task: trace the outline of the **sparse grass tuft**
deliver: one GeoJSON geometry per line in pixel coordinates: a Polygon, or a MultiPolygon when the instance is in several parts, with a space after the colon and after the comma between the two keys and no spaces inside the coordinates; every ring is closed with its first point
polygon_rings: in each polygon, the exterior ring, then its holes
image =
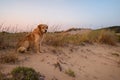
{"type": "Polygon", "coordinates": [[[120,56],[119,53],[110,53],[113,55],[117,57],[119,57],[120,56]]]}
{"type": "Polygon", "coordinates": [[[73,70],[69,69],[65,71],[66,74],[72,77],[75,77],[75,74],[73,70]]]}
{"type": "Polygon", "coordinates": [[[14,53],[7,53],[5,54],[0,54],[0,63],[14,63],[18,62],[18,55],[14,53]]]}

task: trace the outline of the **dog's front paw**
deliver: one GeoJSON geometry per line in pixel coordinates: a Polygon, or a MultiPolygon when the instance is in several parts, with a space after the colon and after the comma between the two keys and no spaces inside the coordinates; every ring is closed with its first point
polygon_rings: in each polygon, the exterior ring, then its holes
{"type": "Polygon", "coordinates": [[[43,52],[39,51],[36,53],[39,54],[43,52]]]}

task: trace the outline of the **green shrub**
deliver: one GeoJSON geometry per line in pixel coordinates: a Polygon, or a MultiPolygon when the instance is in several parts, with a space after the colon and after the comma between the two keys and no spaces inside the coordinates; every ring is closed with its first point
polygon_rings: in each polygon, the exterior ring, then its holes
{"type": "Polygon", "coordinates": [[[65,71],[66,74],[72,77],[75,77],[75,75],[74,71],[73,71],[70,69],[69,69],[65,71]]]}
{"type": "Polygon", "coordinates": [[[34,69],[25,67],[16,67],[16,68],[12,70],[11,74],[12,74],[14,80],[39,80],[39,75],[34,69]]]}

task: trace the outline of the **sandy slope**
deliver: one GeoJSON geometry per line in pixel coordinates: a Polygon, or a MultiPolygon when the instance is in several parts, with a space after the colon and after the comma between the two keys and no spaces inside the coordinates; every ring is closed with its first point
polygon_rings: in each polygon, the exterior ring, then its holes
{"type": "Polygon", "coordinates": [[[120,46],[112,46],[96,44],[92,45],[86,44],[83,46],[73,46],[71,45],[67,47],[56,48],[44,45],[43,49],[42,47],[43,53],[39,54],[19,54],[20,62],[20,63],[14,65],[10,64],[6,64],[2,65],[3,69],[2,67],[3,72],[7,73],[11,71],[14,67],[19,66],[25,66],[34,68],[37,71],[45,75],[45,80],[120,80],[120,46]],[[67,70],[70,69],[75,72],[75,78],[71,77],[66,74],[65,73],[66,69],[67,70]],[[59,67],[55,68],[54,64],[57,64],[55,63],[59,62],[62,68],[62,71],[59,70],[59,67]]]}

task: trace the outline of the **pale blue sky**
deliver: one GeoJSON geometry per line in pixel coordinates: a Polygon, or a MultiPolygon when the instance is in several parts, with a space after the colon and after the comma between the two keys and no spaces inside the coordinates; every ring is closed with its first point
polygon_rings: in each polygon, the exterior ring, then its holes
{"type": "Polygon", "coordinates": [[[24,26],[29,25],[36,25],[40,23],[45,23],[51,26],[52,25],[62,25],[62,27],[60,28],[65,29],[71,27],[82,27],[93,28],[97,28],[107,26],[120,25],[120,0],[0,0],[0,23],[4,23],[7,25],[20,25],[24,26]]]}

